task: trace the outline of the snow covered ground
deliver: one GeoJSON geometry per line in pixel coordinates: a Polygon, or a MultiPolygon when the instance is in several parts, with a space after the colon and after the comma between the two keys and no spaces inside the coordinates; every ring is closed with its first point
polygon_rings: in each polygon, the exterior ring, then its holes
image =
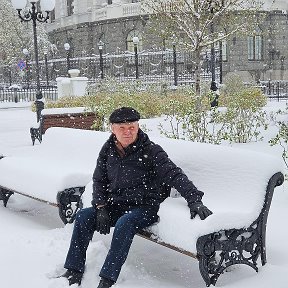
{"type": "MultiPolygon", "coordinates": [[[[64,226],[59,218],[57,208],[16,195],[10,198],[7,209],[0,205],[0,227],[1,231],[0,242],[1,267],[0,271],[1,287],[10,288],[53,288],[69,287],[66,279],[54,279],[53,277],[63,272],[63,265],[70,239],[72,229],[72,225],[64,226]]],[[[136,237],[131,249],[128,259],[123,268],[115,288],[157,288],[171,287],[176,288],[184,287],[204,288],[205,284],[200,275],[197,261],[186,256],[140,238],[136,237]]],[[[283,185],[275,190],[268,221],[267,234],[267,258],[268,262],[257,274],[249,267],[243,265],[230,268],[228,272],[220,276],[216,286],[231,288],[255,287],[267,288],[273,286],[279,288],[284,288],[288,287],[286,280],[288,272],[288,253],[285,242],[288,237],[286,226],[288,200],[287,185],[283,185]]],[[[34,122],[36,116],[29,109],[19,107],[11,109],[0,109],[0,154],[7,155],[33,148],[30,137],[29,130],[30,124],[34,122]]],[[[96,234],[88,250],[88,255],[86,272],[81,287],[86,288],[97,287],[99,280],[99,272],[109,247],[110,237],[96,234]]],[[[266,142],[240,145],[243,148],[264,151],[280,157],[281,149],[271,149],[266,142]]],[[[147,127],[152,129],[151,136],[157,134],[155,119],[143,121],[147,127]]],[[[278,103],[269,103],[268,109],[277,109],[278,103]]],[[[39,170],[43,168],[39,162],[39,170]]],[[[270,133],[275,133],[272,128],[270,133]]]]}

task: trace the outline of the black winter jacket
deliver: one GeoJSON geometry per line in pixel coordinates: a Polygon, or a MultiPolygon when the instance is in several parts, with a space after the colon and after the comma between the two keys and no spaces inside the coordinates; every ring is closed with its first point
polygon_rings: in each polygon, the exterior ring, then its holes
{"type": "Polygon", "coordinates": [[[93,177],[93,196],[92,205],[95,206],[109,203],[114,204],[123,205],[123,207],[127,207],[142,205],[154,206],[157,210],[163,199],[160,194],[160,184],[161,182],[175,188],[186,200],[189,207],[192,203],[201,201],[204,192],[199,191],[187,177],[182,170],[173,163],[160,145],[153,143],[143,131],[139,129],[137,141],[125,148],[125,155],[122,159],[116,149],[114,134],[112,134],[100,151],[93,177]],[[152,165],[146,165],[148,157],[152,165]]]}

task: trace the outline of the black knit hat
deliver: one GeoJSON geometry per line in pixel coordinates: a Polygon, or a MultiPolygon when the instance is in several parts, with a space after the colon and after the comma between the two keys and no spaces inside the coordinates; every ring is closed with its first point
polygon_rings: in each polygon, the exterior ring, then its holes
{"type": "Polygon", "coordinates": [[[134,122],[139,120],[140,119],[140,115],[138,111],[137,112],[134,108],[128,107],[122,107],[117,109],[112,112],[109,118],[109,120],[111,124],[116,123],[121,123],[134,122]]]}

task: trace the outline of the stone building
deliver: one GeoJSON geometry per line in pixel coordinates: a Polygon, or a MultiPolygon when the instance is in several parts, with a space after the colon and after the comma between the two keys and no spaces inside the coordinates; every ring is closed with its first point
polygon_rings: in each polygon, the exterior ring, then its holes
{"type": "MultiPolygon", "coordinates": [[[[70,44],[72,56],[76,57],[97,55],[99,42],[104,43],[103,48],[103,53],[112,53],[117,50],[122,51],[133,51],[133,44],[132,40],[135,35],[139,38],[139,50],[153,48],[151,47],[165,48],[162,40],[151,36],[147,31],[147,17],[142,14],[141,5],[137,0],[56,0],[56,7],[51,19],[51,23],[47,24],[47,30],[49,34],[51,42],[55,44],[60,54],[65,56],[64,43],[67,42],[70,44]]],[[[226,41],[222,53],[222,63],[223,75],[236,72],[243,76],[246,81],[273,80],[288,80],[288,51],[287,47],[288,41],[288,2],[285,0],[266,0],[265,8],[268,12],[265,21],[259,26],[256,34],[246,37],[239,37],[236,35],[226,41]]]]}

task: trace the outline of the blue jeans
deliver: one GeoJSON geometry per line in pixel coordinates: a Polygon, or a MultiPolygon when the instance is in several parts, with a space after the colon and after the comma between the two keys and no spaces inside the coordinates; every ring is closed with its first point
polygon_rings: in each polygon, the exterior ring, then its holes
{"type": "MultiPolygon", "coordinates": [[[[115,226],[113,235],[109,251],[105,261],[100,272],[100,277],[104,277],[113,281],[116,282],[120,273],[122,266],[126,260],[127,256],[135,234],[140,230],[153,224],[158,220],[157,211],[146,206],[142,206],[127,210],[120,209],[116,206],[107,206],[111,222],[111,226],[115,226]]],[[[96,229],[96,221],[97,215],[96,210],[92,207],[83,209],[78,212],[76,217],[70,245],[64,267],[67,269],[73,269],[83,273],[85,269],[86,251],[96,229]]]]}

